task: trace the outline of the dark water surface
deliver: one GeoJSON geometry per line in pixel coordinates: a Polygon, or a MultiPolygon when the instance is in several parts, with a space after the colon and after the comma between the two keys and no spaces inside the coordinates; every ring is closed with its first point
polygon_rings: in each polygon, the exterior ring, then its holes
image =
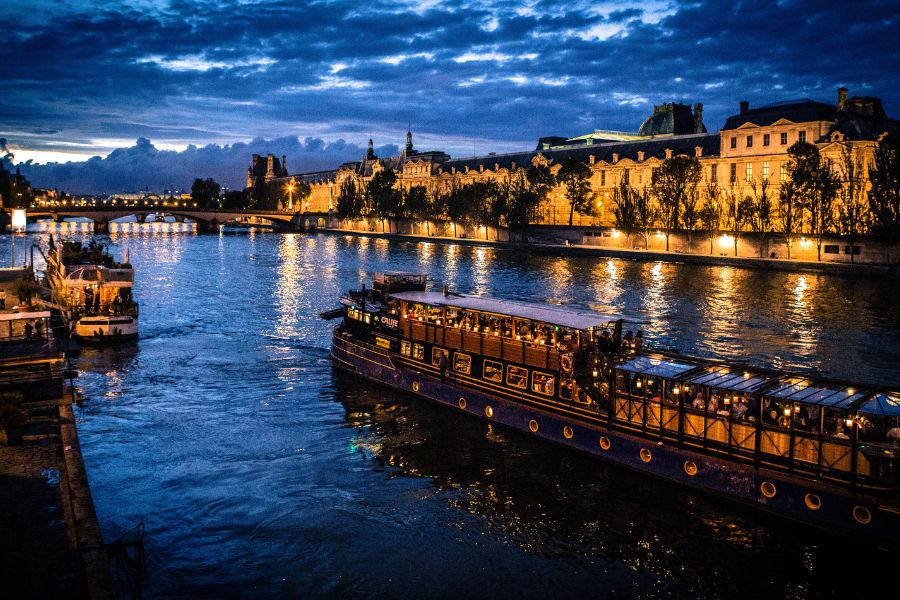
{"type": "Polygon", "coordinates": [[[78,426],[98,513],[107,541],[145,519],[151,583],[144,597],[391,597],[752,598],[873,597],[880,584],[893,582],[896,556],[799,528],[708,496],[651,479],[355,379],[333,369],[327,358],[331,324],[316,318],[342,291],[367,281],[371,272],[384,269],[426,272],[459,291],[594,308],[609,307],[649,319],[650,345],[885,384],[900,384],[900,302],[895,281],[603,259],[527,256],[518,251],[320,235],[193,235],[161,227],[112,233],[119,255],[127,247],[137,271],[136,296],[141,303],[141,340],[131,347],[86,351],[78,362],[87,398],[78,426]]]}

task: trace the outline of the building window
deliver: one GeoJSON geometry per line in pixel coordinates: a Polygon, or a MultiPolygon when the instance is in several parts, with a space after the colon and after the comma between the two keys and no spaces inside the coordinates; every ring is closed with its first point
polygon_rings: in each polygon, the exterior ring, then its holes
{"type": "Polygon", "coordinates": [[[630,169],[625,168],[623,174],[623,180],[626,185],[630,185],[630,169]]]}
{"type": "Polygon", "coordinates": [[[780,181],[786,181],[787,176],[786,165],[786,161],[781,161],[780,166],[780,181]]]}
{"type": "Polygon", "coordinates": [[[600,174],[600,186],[605,188],[606,184],[606,171],[601,169],[600,174]]]}
{"type": "Polygon", "coordinates": [[[747,137],[746,135],[746,147],[749,148],[753,147],[753,137],[752,135],[748,135],[747,137]]]}
{"type": "Polygon", "coordinates": [[[798,132],[798,142],[806,142],[806,133],[805,131],[802,131],[798,132]]]}
{"type": "Polygon", "coordinates": [[[766,147],[770,145],[770,134],[764,134],[763,137],[763,146],[767,146],[766,147]]]}
{"type": "Polygon", "coordinates": [[[736,174],[736,163],[731,163],[730,166],[730,182],[734,183],[735,182],[737,177],[736,174]]]}
{"type": "Polygon", "coordinates": [[[782,132],[780,135],[780,144],[782,145],[786,145],[787,143],[787,137],[788,137],[786,132],[782,132]]]}
{"type": "Polygon", "coordinates": [[[762,172],[762,176],[764,181],[768,181],[769,179],[770,174],[769,167],[769,163],[770,162],[767,161],[763,162],[762,172]]]}
{"type": "Polygon", "coordinates": [[[745,180],[750,183],[753,179],[753,170],[752,163],[748,162],[745,166],[745,180]]]}
{"type": "Polygon", "coordinates": [[[730,140],[730,147],[733,149],[737,148],[737,137],[732,137],[730,140]]]}
{"type": "Polygon", "coordinates": [[[711,166],[710,177],[712,182],[716,182],[718,181],[717,176],[717,164],[712,164],[711,166]]]}

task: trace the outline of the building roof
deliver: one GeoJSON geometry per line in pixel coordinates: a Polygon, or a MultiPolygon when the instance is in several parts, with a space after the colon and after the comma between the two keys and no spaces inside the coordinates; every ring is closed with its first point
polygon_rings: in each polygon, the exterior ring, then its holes
{"type": "Polygon", "coordinates": [[[445,295],[439,292],[425,291],[410,291],[390,294],[392,298],[434,306],[441,306],[478,311],[492,314],[522,318],[538,322],[581,330],[605,326],[617,320],[629,320],[629,318],[619,314],[602,314],[559,307],[494,299],[456,294],[445,295]]]}
{"type": "Polygon", "coordinates": [[[730,116],[722,127],[723,131],[736,129],[747,123],[759,126],[766,126],[771,125],[779,120],[784,119],[794,122],[829,121],[833,119],[837,111],[835,106],[807,99],[801,99],[774,103],[751,109],[745,113],[730,116]]]}
{"type": "Polygon", "coordinates": [[[493,169],[496,163],[500,168],[511,169],[514,162],[517,168],[530,166],[533,158],[539,154],[554,162],[560,162],[569,156],[575,156],[585,163],[589,162],[589,156],[593,155],[597,161],[613,162],[613,154],[618,154],[619,159],[628,158],[638,161],[638,152],[643,151],[645,160],[653,156],[664,161],[666,149],[672,150],[674,155],[685,154],[693,157],[695,147],[701,147],[703,156],[717,156],[720,149],[720,135],[706,133],[657,138],[650,138],[638,141],[614,142],[567,147],[548,150],[540,150],[503,154],[497,154],[449,160],[441,165],[441,171],[449,172],[455,167],[457,171],[464,171],[467,166],[471,170],[477,170],[482,163],[487,168],[493,169]]]}
{"type": "MultiPolygon", "coordinates": [[[[681,135],[695,133],[695,121],[690,106],[679,103],[669,103],[653,107],[655,112],[645,120],[638,131],[638,135],[644,136],[667,135],[681,135]]],[[[704,126],[703,132],[707,131],[704,126]]]]}

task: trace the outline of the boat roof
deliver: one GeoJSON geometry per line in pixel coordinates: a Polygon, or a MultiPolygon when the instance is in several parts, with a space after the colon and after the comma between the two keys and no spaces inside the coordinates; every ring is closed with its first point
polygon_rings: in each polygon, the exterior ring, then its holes
{"type": "Polygon", "coordinates": [[[883,392],[877,394],[864,403],[858,410],[859,413],[893,417],[900,417],[900,392],[883,392]]]}
{"type": "Polygon", "coordinates": [[[539,322],[581,330],[604,326],[619,320],[638,322],[623,315],[615,314],[603,314],[558,307],[463,295],[454,293],[446,295],[440,292],[424,291],[408,291],[390,294],[392,298],[434,306],[451,307],[526,319],[539,322]]]}
{"type": "Polygon", "coordinates": [[[763,393],[767,396],[797,402],[820,405],[843,409],[848,408],[853,404],[869,395],[872,390],[861,390],[855,387],[819,382],[803,377],[790,377],[763,393]]]}
{"type": "Polygon", "coordinates": [[[0,321],[13,321],[18,320],[41,319],[50,318],[51,314],[50,311],[36,311],[32,312],[18,312],[0,313],[0,321]]]}
{"type": "Polygon", "coordinates": [[[747,370],[725,365],[712,365],[685,380],[689,383],[739,392],[753,393],[775,380],[772,377],[747,370]]]}
{"type": "Polygon", "coordinates": [[[660,356],[644,355],[630,360],[616,367],[615,369],[644,375],[649,375],[667,378],[676,378],[699,367],[698,363],[672,359],[660,356]]]}

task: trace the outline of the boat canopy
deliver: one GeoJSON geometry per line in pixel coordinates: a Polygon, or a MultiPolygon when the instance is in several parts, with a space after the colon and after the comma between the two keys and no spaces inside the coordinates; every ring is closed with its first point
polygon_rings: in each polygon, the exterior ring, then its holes
{"type": "Polygon", "coordinates": [[[777,379],[742,369],[738,369],[723,365],[712,365],[685,380],[688,383],[729,390],[737,392],[754,393],[777,379]]]}
{"type": "Polygon", "coordinates": [[[697,368],[700,364],[683,361],[678,361],[666,358],[653,356],[639,356],[616,367],[617,370],[672,379],[677,378],[684,374],[697,368]]]}
{"type": "Polygon", "coordinates": [[[877,394],[864,403],[858,410],[859,413],[881,416],[894,417],[900,417],[900,392],[883,392],[877,394]]]}
{"type": "Polygon", "coordinates": [[[7,321],[29,320],[40,319],[48,319],[52,316],[50,311],[36,311],[32,312],[18,312],[0,313],[0,322],[7,321]]]}
{"type": "Polygon", "coordinates": [[[558,307],[476,297],[459,294],[444,294],[439,292],[423,291],[409,291],[391,294],[391,298],[438,307],[445,307],[469,310],[509,317],[513,317],[580,330],[586,330],[597,327],[603,327],[620,320],[635,322],[627,317],[617,314],[602,314],[585,311],[580,311],[558,307]]]}
{"type": "Polygon", "coordinates": [[[798,402],[826,406],[841,409],[847,409],[870,394],[871,392],[852,387],[823,384],[806,378],[792,377],[779,382],[776,386],[765,392],[765,396],[786,400],[792,402],[798,402]]]}

